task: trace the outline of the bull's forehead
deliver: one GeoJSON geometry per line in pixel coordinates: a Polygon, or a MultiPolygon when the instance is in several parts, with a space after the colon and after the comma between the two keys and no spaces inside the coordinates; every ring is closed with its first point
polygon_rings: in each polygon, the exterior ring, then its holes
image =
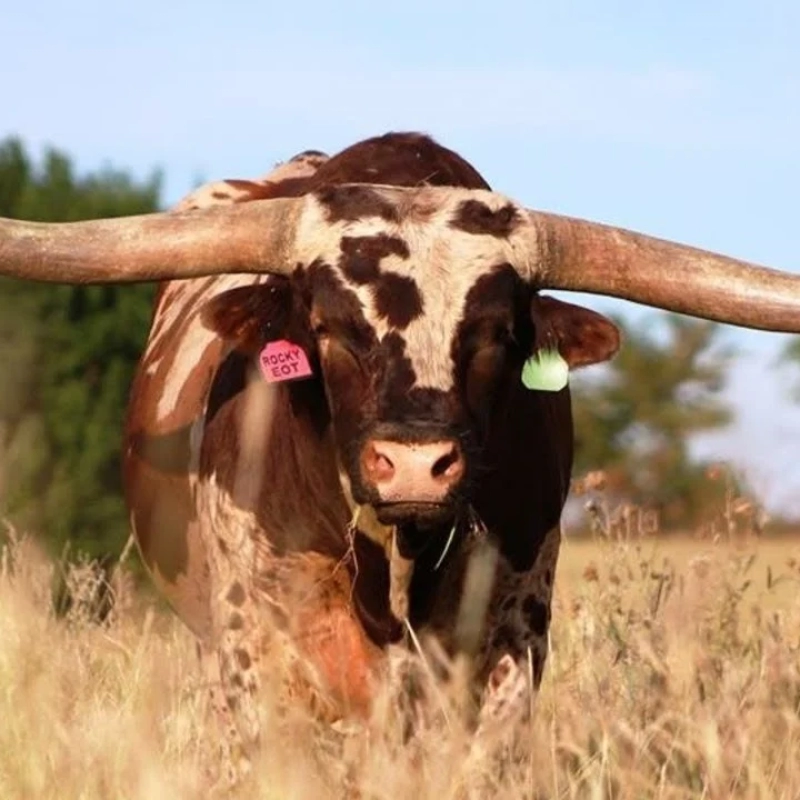
{"type": "Polygon", "coordinates": [[[467,295],[481,277],[508,263],[525,275],[529,274],[532,232],[525,211],[511,200],[493,192],[423,188],[402,193],[394,190],[379,191],[362,187],[344,187],[316,197],[308,215],[304,215],[305,229],[299,232],[308,263],[319,258],[332,268],[344,285],[358,296],[364,315],[380,339],[390,332],[397,332],[406,343],[406,353],[416,373],[416,386],[448,391],[453,385],[452,343],[463,317],[467,295]]]}

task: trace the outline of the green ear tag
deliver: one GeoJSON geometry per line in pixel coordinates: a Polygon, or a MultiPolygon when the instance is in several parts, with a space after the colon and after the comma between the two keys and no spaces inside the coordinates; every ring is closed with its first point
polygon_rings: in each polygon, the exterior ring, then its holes
{"type": "Polygon", "coordinates": [[[568,384],[569,367],[567,363],[556,349],[542,349],[527,359],[523,367],[521,376],[523,385],[528,389],[533,390],[558,392],[568,384]]]}

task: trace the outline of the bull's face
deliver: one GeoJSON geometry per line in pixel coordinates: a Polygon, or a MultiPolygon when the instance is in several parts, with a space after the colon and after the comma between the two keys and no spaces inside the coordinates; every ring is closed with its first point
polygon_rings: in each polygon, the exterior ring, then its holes
{"type": "MultiPolygon", "coordinates": [[[[216,297],[205,317],[225,337],[248,341],[254,355],[268,339],[288,339],[303,348],[323,378],[337,446],[343,489],[355,504],[372,506],[382,524],[412,524],[422,528],[447,522],[468,502],[482,469],[481,450],[492,430],[495,408],[513,382],[519,382],[525,362],[544,347],[558,352],[571,368],[609,359],[618,346],[618,330],[599,314],[537,294],[512,265],[513,239],[474,228],[474,217],[464,221],[465,211],[456,209],[442,221],[396,224],[384,219],[350,220],[346,229],[291,276],[266,285],[240,288],[216,297]]],[[[499,214],[510,235],[515,209],[506,207],[497,211],[482,209],[483,221],[497,227],[499,214]]]]}
{"type": "MultiPolygon", "coordinates": [[[[607,357],[617,348],[617,330],[603,318],[587,310],[536,295],[519,278],[514,268],[499,265],[476,282],[459,301],[454,298],[455,314],[447,327],[443,326],[444,307],[429,317],[424,311],[425,295],[421,294],[422,313],[406,326],[387,326],[378,318],[369,319],[351,291],[340,284],[331,295],[332,274],[313,266],[307,279],[314,285],[315,275],[330,284],[322,294],[311,292],[310,326],[315,336],[340,455],[349,489],[356,503],[373,505],[381,522],[391,524],[413,521],[418,524],[446,522],[469,498],[483,466],[481,451],[491,431],[495,409],[513,381],[520,381],[524,363],[542,346],[557,347],[573,366],[607,357]],[[420,381],[420,374],[428,374],[428,382],[420,381]]],[[[409,300],[398,293],[393,299],[398,303],[409,300]]]]}

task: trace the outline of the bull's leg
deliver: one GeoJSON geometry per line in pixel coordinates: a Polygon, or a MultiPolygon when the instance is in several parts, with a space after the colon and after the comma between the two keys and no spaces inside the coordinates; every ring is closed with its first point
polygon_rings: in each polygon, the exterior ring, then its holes
{"type": "Polygon", "coordinates": [[[260,728],[256,698],[260,690],[258,670],[259,653],[258,642],[259,631],[257,623],[258,613],[252,597],[245,586],[239,580],[233,579],[223,584],[217,598],[215,620],[221,682],[227,704],[236,723],[246,751],[250,751],[257,745],[260,735],[260,728]]]}
{"type": "Polygon", "coordinates": [[[260,620],[252,592],[252,576],[255,553],[253,515],[237,510],[223,491],[219,491],[211,482],[198,488],[200,531],[208,556],[212,625],[212,639],[209,645],[217,657],[221,698],[216,705],[220,707],[233,760],[239,774],[247,771],[249,758],[259,739],[259,723],[257,697],[259,689],[258,666],[259,657],[258,640],[260,620]]]}
{"type": "Polygon", "coordinates": [[[517,724],[530,716],[541,681],[548,650],[548,636],[552,587],[560,541],[560,531],[556,529],[549,532],[531,569],[517,573],[500,557],[487,617],[485,644],[479,660],[478,676],[485,683],[474,736],[471,740],[465,763],[464,781],[480,793],[487,775],[495,774],[501,763],[493,763],[509,742],[517,724]]]}
{"type": "Polygon", "coordinates": [[[353,607],[351,578],[343,562],[317,553],[298,553],[280,557],[258,575],[258,597],[269,598],[271,606],[282,609],[282,626],[274,655],[269,656],[270,674],[281,680],[279,700],[300,704],[318,718],[330,721],[349,716],[362,717],[369,714],[376,675],[380,670],[383,654],[380,648],[368,639],[353,607]]]}
{"type": "Polygon", "coordinates": [[[532,568],[524,572],[515,572],[501,559],[499,563],[487,619],[486,642],[479,673],[486,682],[479,718],[479,731],[498,730],[507,726],[510,721],[527,715],[531,707],[531,692],[536,692],[540,685],[548,652],[548,636],[552,590],[560,543],[560,530],[556,527],[547,534],[532,568]]]}
{"type": "Polygon", "coordinates": [[[381,659],[381,650],[367,639],[351,605],[352,588],[347,570],[338,561],[314,553],[276,556],[265,546],[252,543],[259,538],[248,535],[245,540],[212,549],[213,625],[223,698],[234,724],[229,727],[230,747],[243,758],[252,755],[260,740],[259,705],[268,679],[271,698],[276,701],[279,716],[288,702],[305,708],[320,718],[330,721],[352,714],[362,716],[369,713],[373,680],[381,659]],[[261,674],[261,664],[269,664],[269,675],[261,674]]]}
{"type": "Polygon", "coordinates": [[[207,642],[198,642],[198,656],[200,667],[208,693],[208,700],[214,721],[221,729],[223,735],[217,739],[219,760],[218,766],[208,770],[213,780],[228,786],[236,784],[249,769],[249,761],[242,755],[245,751],[244,744],[226,697],[221,678],[219,652],[215,649],[209,647],[207,642]]]}

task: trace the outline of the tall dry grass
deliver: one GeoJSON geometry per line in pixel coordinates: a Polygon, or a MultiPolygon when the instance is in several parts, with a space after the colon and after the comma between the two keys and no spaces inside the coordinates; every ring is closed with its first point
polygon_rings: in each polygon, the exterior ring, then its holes
{"type": "Polygon", "coordinates": [[[788,544],[664,543],[636,536],[622,540],[564,544],[553,610],[552,651],[532,722],[522,722],[476,752],[443,693],[433,695],[437,719],[406,745],[387,704],[379,704],[374,719],[361,726],[328,729],[300,715],[279,719],[265,701],[265,743],[252,780],[229,792],[212,789],[218,732],[206,716],[206,698],[197,669],[192,639],[176,620],[125,594],[104,625],[92,622],[88,603],[74,603],[63,619],[54,614],[50,593],[54,568],[28,538],[13,536],[4,547],[0,569],[0,798],[198,798],[212,795],[254,798],[612,798],[800,798],[800,546],[788,544]]]}

